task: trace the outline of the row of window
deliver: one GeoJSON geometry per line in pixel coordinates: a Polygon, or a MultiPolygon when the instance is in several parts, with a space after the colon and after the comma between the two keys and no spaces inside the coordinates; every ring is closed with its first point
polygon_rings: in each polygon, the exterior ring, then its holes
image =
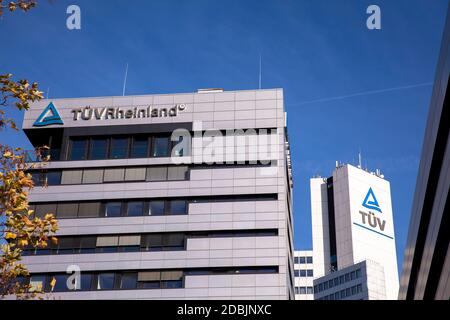
{"type": "Polygon", "coordinates": [[[31,170],[32,178],[35,186],[70,185],[107,183],[130,182],[141,182],[146,181],[150,182],[163,181],[172,181],[189,180],[190,167],[197,169],[242,168],[269,166],[271,164],[260,161],[253,163],[247,161],[240,164],[231,164],[197,165],[185,166],[181,165],[138,167],[122,167],[100,168],[78,169],[63,169],[41,170],[31,170]]]}
{"type": "Polygon", "coordinates": [[[303,286],[299,286],[301,287],[295,287],[295,294],[313,294],[313,287],[309,286],[305,287],[303,286]]]}
{"type": "Polygon", "coordinates": [[[310,256],[306,257],[294,257],[294,263],[297,264],[312,264],[313,262],[313,258],[310,256]]]}
{"type": "Polygon", "coordinates": [[[295,277],[313,277],[313,270],[311,269],[306,269],[304,270],[294,270],[294,273],[295,277]]]}
{"type": "Polygon", "coordinates": [[[54,170],[44,170],[31,172],[33,181],[35,186],[70,185],[108,183],[128,182],[157,181],[167,181],[188,180],[188,166],[152,166],[150,167],[137,167],[115,168],[102,168],[80,169],[54,170]]]}
{"type": "Polygon", "coordinates": [[[331,279],[314,286],[314,292],[317,293],[327,290],[336,286],[341,285],[347,282],[357,279],[361,277],[361,269],[358,269],[340,276],[333,279],[331,279]]]}
{"type": "MultiPolygon", "coordinates": [[[[100,136],[92,137],[70,137],[69,150],[67,160],[91,160],[112,159],[135,158],[162,157],[167,157],[171,156],[171,149],[180,141],[171,141],[171,137],[167,135],[157,135],[153,136],[143,135],[119,135],[121,136],[104,137],[100,136]]],[[[176,152],[172,156],[183,156],[182,151],[176,152]]]]}
{"type": "Polygon", "coordinates": [[[278,235],[278,229],[258,229],[254,230],[231,230],[209,231],[200,231],[173,233],[159,233],[143,234],[121,235],[63,236],[58,237],[58,244],[51,243],[47,248],[37,248],[31,247],[24,250],[22,255],[48,255],[71,254],[102,253],[125,252],[156,251],[167,251],[186,250],[186,243],[188,238],[206,238],[229,237],[253,237],[274,236],[278,235]]]}
{"type": "Polygon", "coordinates": [[[360,284],[353,286],[339,291],[335,293],[316,299],[319,300],[341,300],[352,296],[362,292],[362,286],[363,285],[360,284]]]}
{"type": "Polygon", "coordinates": [[[234,274],[255,274],[278,273],[278,267],[273,267],[252,267],[195,269],[177,270],[159,270],[137,271],[96,272],[81,272],[80,277],[72,276],[73,280],[68,288],[67,281],[70,274],[34,274],[30,277],[22,280],[24,284],[29,284],[31,292],[35,291],[54,292],[64,292],[76,290],[85,291],[108,290],[158,289],[184,288],[184,276],[205,275],[234,274]]]}
{"type": "Polygon", "coordinates": [[[156,199],[149,201],[140,200],[126,201],[109,201],[103,202],[99,201],[81,202],[73,202],[51,203],[30,205],[30,209],[35,211],[35,216],[42,217],[49,213],[53,213],[58,219],[75,218],[108,217],[121,217],[152,216],[175,215],[184,215],[188,214],[188,206],[187,201],[183,199],[177,200],[160,200],[156,199]]]}
{"type": "Polygon", "coordinates": [[[240,195],[230,196],[226,195],[220,196],[180,198],[168,199],[158,199],[156,198],[148,200],[138,199],[126,201],[122,200],[74,202],[59,202],[30,204],[29,209],[35,211],[35,216],[39,217],[43,217],[48,213],[53,213],[58,219],[77,218],[116,217],[179,215],[188,215],[189,203],[206,202],[220,202],[257,201],[278,200],[277,194],[254,194],[252,195],[240,195]]]}

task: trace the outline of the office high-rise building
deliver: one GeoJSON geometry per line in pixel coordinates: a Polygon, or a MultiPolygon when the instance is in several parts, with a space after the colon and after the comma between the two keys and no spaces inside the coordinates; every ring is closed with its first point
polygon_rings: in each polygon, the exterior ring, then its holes
{"type": "Polygon", "coordinates": [[[450,95],[449,86],[450,64],[450,2],[447,9],[447,16],[431,99],[427,123],[423,143],[422,151],[412,209],[407,242],[405,250],[399,298],[410,300],[432,299],[443,300],[450,300],[450,183],[450,95]]]}
{"type": "Polygon", "coordinates": [[[186,94],[175,94],[45,100],[34,103],[24,116],[23,128],[33,146],[49,145],[51,161],[40,168],[31,171],[36,184],[29,197],[31,206],[37,216],[53,212],[59,221],[58,244],[44,249],[27,249],[23,261],[31,272],[30,282],[34,288],[40,287],[64,299],[294,299],[294,285],[291,193],[292,179],[282,89],[231,91],[212,89],[186,94]]]}
{"type": "Polygon", "coordinates": [[[295,286],[295,300],[314,300],[313,287],[313,281],[314,275],[312,250],[295,250],[294,255],[294,264],[295,286]]]}
{"type": "Polygon", "coordinates": [[[366,290],[365,299],[397,299],[398,291],[398,275],[393,217],[389,184],[379,172],[369,172],[348,164],[337,166],[330,178],[314,178],[310,180],[311,191],[312,228],[314,269],[315,275],[314,285],[323,286],[326,279],[328,290],[329,280],[333,282],[332,287],[335,292],[330,290],[324,295],[321,290],[315,291],[315,298],[334,298],[337,291],[344,290],[344,295],[339,294],[339,299],[361,298],[361,294],[366,290]],[[345,273],[349,273],[348,277],[356,276],[357,269],[358,274],[365,277],[369,284],[360,288],[355,278],[342,282],[334,282],[334,277],[345,273]],[[363,261],[368,262],[356,268],[351,267],[363,261]]]}

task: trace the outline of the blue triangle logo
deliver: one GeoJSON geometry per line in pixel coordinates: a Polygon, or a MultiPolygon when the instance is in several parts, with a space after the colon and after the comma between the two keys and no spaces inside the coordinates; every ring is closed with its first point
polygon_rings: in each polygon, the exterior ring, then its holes
{"type": "Polygon", "coordinates": [[[379,212],[382,213],[382,212],[379,205],[374,193],[371,187],[370,187],[366,196],[362,204],[365,207],[379,212]]]}
{"type": "Polygon", "coordinates": [[[50,103],[43,111],[34,123],[33,126],[37,126],[38,127],[50,125],[55,124],[64,124],[56,108],[52,102],[50,102],[50,103]]]}

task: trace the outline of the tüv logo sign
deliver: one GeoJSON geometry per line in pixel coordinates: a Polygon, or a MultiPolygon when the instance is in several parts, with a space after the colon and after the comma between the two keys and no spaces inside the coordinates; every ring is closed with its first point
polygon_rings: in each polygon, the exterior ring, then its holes
{"type": "Polygon", "coordinates": [[[386,220],[376,215],[375,211],[381,214],[382,210],[373,190],[370,186],[368,191],[362,203],[362,206],[370,210],[367,212],[360,210],[359,213],[361,216],[361,223],[354,222],[353,224],[389,238],[393,239],[394,238],[383,233],[385,230],[386,224],[386,220]]]}
{"type": "Polygon", "coordinates": [[[33,126],[38,127],[46,126],[48,125],[59,124],[63,125],[64,124],[56,108],[52,102],[49,103],[49,104],[43,111],[33,124],[33,126]]]}
{"type": "Polygon", "coordinates": [[[382,213],[382,211],[377,200],[373,191],[370,187],[365,198],[362,204],[365,207],[369,209],[375,210],[381,213],[382,213]]]}

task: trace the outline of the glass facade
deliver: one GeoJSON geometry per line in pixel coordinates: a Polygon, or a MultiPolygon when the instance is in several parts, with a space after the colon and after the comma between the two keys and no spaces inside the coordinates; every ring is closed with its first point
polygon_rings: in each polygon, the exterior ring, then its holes
{"type": "Polygon", "coordinates": [[[90,156],[89,158],[93,160],[102,159],[106,159],[107,157],[107,146],[108,146],[106,138],[93,138],[91,141],[91,151],[90,156]]]}
{"type": "MultiPolygon", "coordinates": [[[[65,160],[84,160],[88,159],[92,160],[105,159],[140,158],[151,157],[183,156],[182,152],[175,152],[171,155],[172,146],[176,145],[179,142],[172,142],[169,136],[135,135],[121,135],[117,136],[113,135],[109,137],[94,136],[92,137],[70,137],[69,150],[68,154],[65,160]]],[[[59,152],[58,159],[59,161],[59,152]]]]}

